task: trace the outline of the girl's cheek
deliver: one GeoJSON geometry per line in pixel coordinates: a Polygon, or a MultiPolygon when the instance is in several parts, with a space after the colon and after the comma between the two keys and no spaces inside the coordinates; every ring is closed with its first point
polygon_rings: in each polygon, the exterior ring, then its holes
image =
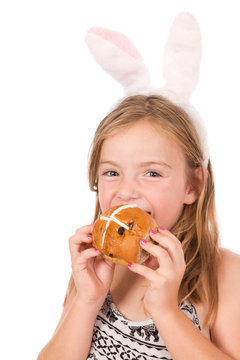
{"type": "Polygon", "coordinates": [[[114,191],[113,187],[111,183],[103,182],[99,181],[98,187],[98,191],[100,206],[102,211],[104,212],[104,211],[108,210],[112,198],[114,193],[114,191]]]}

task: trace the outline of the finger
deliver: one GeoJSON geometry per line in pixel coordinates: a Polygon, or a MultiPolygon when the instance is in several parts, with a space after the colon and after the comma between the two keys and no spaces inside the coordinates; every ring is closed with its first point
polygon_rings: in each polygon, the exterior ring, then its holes
{"type": "Polygon", "coordinates": [[[142,248],[153,256],[156,257],[161,268],[162,267],[169,267],[171,264],[172,266],[172,260],[170,256],[168,251],[164,248],[158,245],[156,245],[151,242],[145,240],[141,240],[140,244],[142,248]]]}
{"type": "Polygon", "coordinates": [[[172,233],[167,230],[160,228],[159,228],[157,233],[153,230],[150,234],[151,238],[156,242],[163,248],[168,251],[169,255],[174,262],[180,266],[181,266],[185,263],[184,259],[184,255],[181,243],[172,233]]]}
{"type": "Polygon", "coordinates": [[[72,246],[77,246],[83,244],[81,243],[87,244],[92,243],[92,236],[89,234],[77,234],[73,235],[73,236],[69,238],[69,245],[72,246]]]}
{"type": "Polygon", "coordinates": [[[115,266],[116,264],[111,261],[108,260],[103,258],[104,262],[111,268],[115,268],[115,266]]]}
{"type": "Polygon", "coordinates": [[[77,255],[83,251],[90,247],[92,247],[91,244],[91,240],[83,237],[81,236],[77,236],[75,235],[69,239],[69,247],[71,255],[77,255]]]}
{"type": "MultiPolygon", "coordinates": [[[[74,235],[69,238],[69,245],[70,251],[79,251],[81,250],[80,247],[81,244],[88,244],[92,243],[91,226],[86,226],[79,229],[78,229],[74,235]]],[[[84,250],[84,247],[83,248],[84,250]]]]}
{"type": "Polygon", "coordinates": [[[74,236],[75,236],[75,240],[81,239],[88,243],[92,241],[92,233],[93,225],[87,225],[82,227],[78,229],[77,229],[74,236]]]}
{"type": "Polygon", "coordinates": [[[91,223],[90,225],[86,225],[81,227],[76,230],[76,234],[79,233],[84,233],[89,234],[87,233],[91,234],[93,229],[93,225],[91,223]]]}
{"type": "Polygon", "coordinates": [[[106,283],[106,282],[110,285],[111,282],[113,277],[114,271],[115,266],[116,264],[105,259],[103,258],[105,257],[99,256],[101,257],[97,257],[94,262],[94,268],[96,275],[97,273],[98,280],[99,278],[101,282],[106,283]]]}
{"type": "Polygon", "coordinates": [[[134,263],[128,263],[128,268],[133,272],[138,274],[142,276],[148,280],[152,282],[158,281],[159,277],[159,275],[157,272],[150,268],[143,265],[138,264],[134,263]]]}
{"type": "Polygon", "coordinates": [[[97,257],[101,255],[100,251],[94,248],[90,248],[82,252],[77,256],[74,257],[72,262],[72,266],[73,270],[81,270],[86,267],[89,260],[95,257],[97,257]]]}

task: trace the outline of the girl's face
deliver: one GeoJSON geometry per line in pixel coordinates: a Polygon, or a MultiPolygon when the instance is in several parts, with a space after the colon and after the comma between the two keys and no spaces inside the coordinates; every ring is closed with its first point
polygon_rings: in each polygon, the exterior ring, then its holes
{"type": "Polygon", "coordinates": [[[186,177],[186,165],[184,157],[180,147],[159,131],[148,121],[144,119],[131,125],[106,139],[103,144],[100,159],[98,182],[99,198],[102,213],[114,206],[125,204],[135,204],[144,210],[150,213],[162,227],[169,229],[176,223],[182,211],[184,204],[190,204],[194,202],[196,198],[195,194],[190,184],[187,184],[186,177]]]}

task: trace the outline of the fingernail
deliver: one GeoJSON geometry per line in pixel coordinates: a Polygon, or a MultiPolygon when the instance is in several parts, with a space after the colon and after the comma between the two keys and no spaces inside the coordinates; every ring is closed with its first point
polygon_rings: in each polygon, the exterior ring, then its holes
{"type": "Polygon", "coordinates": [[[88,239],[92,239],[92,235],[88,234],[87,237],[88,239]]]}
{"type": "Polygon", "coordinates": [[[148,242],[144,239],[143,239],[139,242],[143,245],[144,245],[148,242]]]}
{"type": "Polygon", "coordinates": [[[128,263],[128,267],[130,267],[131,268],[133,264],[134,263],[130,262],[128,263]]]}
{"type": "Polygon", "coordinates": [[[163,227],[159,227],[160,230],[164,231],[166,229],[163,227]]]}
{"type": "Polygon", "coordinates": [[[151,233],[156,234],[157,234],[157,231],[153,230],[152,229],[151,233]]]}

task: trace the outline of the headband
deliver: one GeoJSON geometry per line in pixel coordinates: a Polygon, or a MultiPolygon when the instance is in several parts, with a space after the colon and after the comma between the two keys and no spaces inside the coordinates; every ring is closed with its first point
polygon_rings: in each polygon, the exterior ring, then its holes
{"type": "Polygon", "coordinates": [[[193,16],[186,11],[176,17],[170,29],[165,46],[163,62],[163,76],[165,83],[162,88],[155,88],[151,86],[149,71],[143,61],[141,54],[127,37],[119,32],[99,27],[93,27],[88,31],[85,39],[88,47],[93,56],[100,66],[117,81],[122,84],[124,91],[124,96],[137,95],[139,94],[148,95],[158,94],[168,99],[173,103],[181,107],[189,115],[193,122],[197,131],[200,141],[204,157],[204,164],[207,168],[209,157],[209,150],[207,140],[207,135],[204,123],[199,114],[189,101],[198,81],[202,51],[201,33],[197,22],[193,16]]]}

